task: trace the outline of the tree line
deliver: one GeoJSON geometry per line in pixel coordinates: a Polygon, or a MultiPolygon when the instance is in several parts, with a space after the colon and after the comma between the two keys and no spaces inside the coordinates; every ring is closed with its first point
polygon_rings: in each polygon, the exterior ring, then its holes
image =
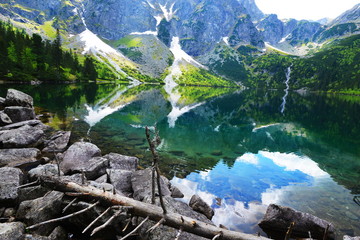
{"type": "MultiPolygon", "coordinates": [[[[58,29],[56,37],[53,41],[43,39],[40,35],[35,33],[30,36],[24,29],[20,30],[15,28],[10,22],[4,22],[0,21],[0,78],[9,80],[24,81],[38,80],[45,81],[65,81],[88,80],[94,80],[99,77],[97,70],[99,63],[90,56],[81,57],[80,60],[78,55],[71,50],[63,50],[61,42],[61,36],[58,29]]],[[[107,72],[111,72],[109,69],[107,72]]]]}

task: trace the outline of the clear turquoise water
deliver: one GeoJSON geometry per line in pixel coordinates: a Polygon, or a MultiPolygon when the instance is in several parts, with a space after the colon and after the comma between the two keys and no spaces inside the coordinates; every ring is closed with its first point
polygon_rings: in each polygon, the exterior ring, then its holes
{"type": "Polygon", "coordinates": [[[44,113],[42,119],[54,127],[73,131],[72,142],[82,138],[88,138],[102,149],[103,153],[114,152],[139,156],[141,166],[145,167],[150,164],[151,155],[147,149],[144,131],[145,126],[157,126],[162,142],[158,148],[161,157],[161,170],[185,193],[185,202],[196,192],[216,210],[213,220],[216,224],[222,224],[232,229],[252,233],[260,231],[257,225],[270,203],[277,203],[310,213],[334,223],[338,232],[338,239],[342,239],[341,234],[359,235],[360,207],[352,199],[360,193],[360,97],[290,93],[286,99],[285,112],[281,113],[284,91],[236,91],[232,89],[194,88],[183,87],[176,90],[177,94],[168,95],[161,86],[131,86],[111,84],[55,85],[43,85],[35,86],[2,84],[0,91],[0,96],[5,96],[7,88],[12,87],[31,94],[34,98],[38,113],[44,113]]]}

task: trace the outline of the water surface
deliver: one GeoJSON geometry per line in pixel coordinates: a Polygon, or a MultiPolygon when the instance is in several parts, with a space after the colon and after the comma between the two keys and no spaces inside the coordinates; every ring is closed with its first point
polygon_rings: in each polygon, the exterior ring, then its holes
{"type": "Polygon", "coordinates": [[[198,194],[215,209],[214,222],[232,229],[252,233],[260,231],[257,225],[269,204],[276,203],[310,213],[334,223],[339,233],[338,239],[342,239],[341,234],[359,235],[360,206],[353,201],[354,196],[360,193],[360,97],[308,94],[301,94],[289,91],[284,104],[284,91],[256,91],[221,88],[177,87],[167,92],[162,86],[143,85],[137,86],[114,84],[79,84],[77,85],[41,85],[37,86],[17,85],[1,85],[0,96],[5,96],[7,88],[12,87],[30,94],[34,97],[37,112],[43,114],[42,119],[55,128],[73,131],[72,141],[86,138],[99,146],[104,153],[117,152],[139,157],[141,167],[149,166],[151,158],[145,139],[144,126],[155,126],[159,131],[162,142],[158,148],[161,156],[161,171],[186,194],[183,201],[188,201],[193,194],[198,194]]]}

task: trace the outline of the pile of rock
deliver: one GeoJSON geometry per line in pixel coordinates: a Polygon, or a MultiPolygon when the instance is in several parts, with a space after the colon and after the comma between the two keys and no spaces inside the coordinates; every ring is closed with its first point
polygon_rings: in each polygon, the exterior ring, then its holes
{"type": "MultiPolygon", "coordinates": [[[[80,198],[67,208],[66,207],[75,197],[66,196],[64,193],[45,188],[36,182],[43,176],[49,176],[82,184],[94,186],[105,191],[110,191],[145,202],[150,202],[151,196],[151,169],[138,170],[138,158],[114,153],[102,156],[101,151],[96,145],[88,142],[76,142],[68,148],[71,132],[55,131],[37,120],[33,106],[33,99],[28,95],[13,89],[9,89],[6,98],[0,98],[0,214],[0,239],[31,239],[36,240],[69,239],[69,235],[79,234],[80,238],[90,239],[90,234],[93,229],[104,223],[113,215],[115,210],[111,210],[87,231],[83,235],[81,232],[108,207],[99,205],[84,213],[60,222],[43,225],[31,231],[25,231],[25,227],[62,216],[85,208],[92,204],[92,199],[80,198]]],[[[183,196],[179,190],[171,185],[168,179],[162,176],[162,192],[167,209],[211,224],[210,220],[214,213],[212,209],[198,197],[194,197],[193,204],[195,211],[188,205],[175,199],[183,196]]],[[[125,234],[121,231],[127,223],[129,216],[125,213],[119,215],[106,228],[94,235],[94,239],[112,239],[125,234]]],[[[148,221],[139,231],[143,238],[150,239],[173,239],[176,235],[175,230],[165,226],[160,227],[150,234],[146,232],[152,223],[148,221]]],[[[203,239],[203,238],[183,232],[182,239],[203,239]]]]}

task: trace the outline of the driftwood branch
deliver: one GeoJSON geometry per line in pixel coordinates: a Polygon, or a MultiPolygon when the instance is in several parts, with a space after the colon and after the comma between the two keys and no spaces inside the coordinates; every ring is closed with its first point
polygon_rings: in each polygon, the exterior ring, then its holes
{"type": "Polygon", "coordinates": [[[90,228],[102,217],[112,208],[110,207],[108,208],[94,220],[81,232],[84,233],[90,228]]]}
{"type": "Polygon", "coordinates": [[[26,228],[26,230],[30,230],[46,224],[61,221],[66,219],[80,214],[89,210],[99,204],[99,201],[97,201],[97,202],[93,204],[86,208],[74,213],[58,218],[49,220],[33,225],[26,228]]]}
{"type": "Polygon", "coordinates": [[[221,232],[223,233],[222,238],[224,240],[264,240],[269,238],[259,237],[254,235],[222,229],[211,224],[207,223],[175,213],[169,212],[165,215],[163,213],[162,208],[154,205],[142,202],[110,192],[104,192],[100,189],[90,186],[84,186],[71,182],[66,182],[53,177],[41,177],[41,185],[63,192],[71,192],[86,193],[86,195],[113,205],[131,206],[132,208],[130,211],[134,216],[147,217],[151,220],[157,222],[164,218],[165,222],[162,224],[178,229],[182,228],[185,231],[200,236],[211,239],[221,232]]]}
{"type": "Polygon", "coordinates": [[[165,214],[167,213],[163,199],[161,187],[161,182],[160,180],[161,176],[160,171],[158,166],[159,160],[159,156],[156,150],[156,145],[160,142],[158,134],[155,127],[155,136],[153,140],[152,139],[151,141],[149,128],[146,126],[145,130],[146,136],[151,152],[153,156],[153,160],[152,179],[152,204],[156,203],[155,202],[155,171],[156,173],[156,179],[158,190],[160,202],[160,204],[163,210],[164,215],[165,214]]]}
{"type": "Polygon", "coordinates": [[[63,213],[75,202],[78,198],[77,197],[75,198],[70,202],[69,203],[63,210],[62,213],[63,213]]]}
{"type": "Polygon", "coordinates": [[[295,225],[295,222],[291,222],[290,227],[289,225],[288,231],[287,231],[285,236],[285,240],[289,240],[290,237],[292,233],[293,229],[295,225]]]}
{"type": "Polygon", "coordinates": [[[165,222],[165,218],[163,218],[158,222],[154,225],[154,226],[147,230],[147,234],[148,233],[150,232],[150,233],[156,229],[158,227],[165,222]]]}
{"type": "Polygon", "coordinates": [[[122,211],[120,210],[118,210],[115,214],[108,219],[104,224],[96,228],[92,231],[91,236],[92,236],[99,231],[103,229],[107,226],[111,224],[114,219],[120,215],[122,211]]]}
{"type": "Polygon", "coordinates": [[[135,229],[122,238],[120,239],[123,240],[124,240],[129,237],[137,231],[138,231],[139,228],[148,220],[149,220],[149,217],[146,217],[135,229]]]}

